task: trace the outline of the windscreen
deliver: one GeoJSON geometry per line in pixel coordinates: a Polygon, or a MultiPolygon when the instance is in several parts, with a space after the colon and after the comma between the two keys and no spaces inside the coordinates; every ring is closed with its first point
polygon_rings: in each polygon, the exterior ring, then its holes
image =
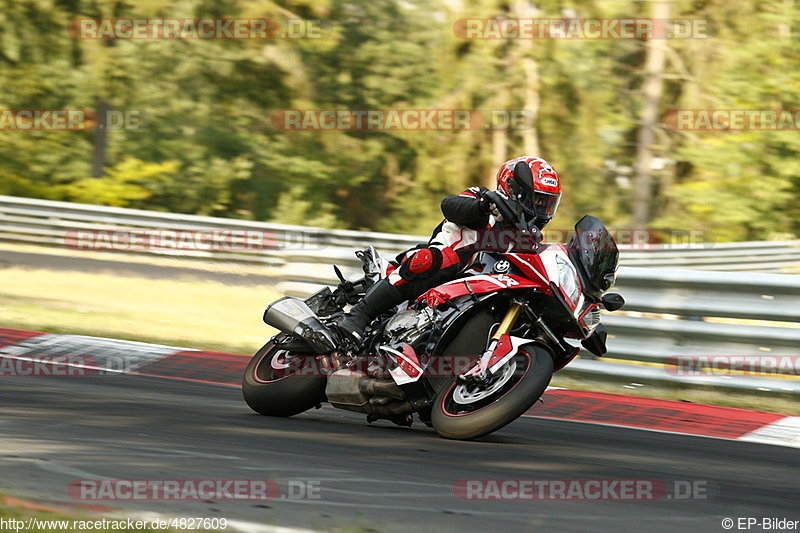
{"type": "Polygon", "coordinates": [[[586,215],[577,222],[574,228],[576,233],[567,245],[570,257],[577,267],[587,292],[591,296],[597,298],[614,284],[619,260],[619,253],[613,236],[598,218],[586,215]]]}

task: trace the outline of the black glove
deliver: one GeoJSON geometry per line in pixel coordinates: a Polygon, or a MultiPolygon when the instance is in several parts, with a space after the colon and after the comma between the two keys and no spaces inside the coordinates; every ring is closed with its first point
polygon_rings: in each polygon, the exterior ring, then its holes
{"type": "Polygon", "coordinates": [[[490,201],[486,196],[487,191],[483,191],[480,196],[480,204],[482,211],[489,215],[493,216],[495,220],[499,222],[504,220],[498,209],[496,204],[490,201]]]}

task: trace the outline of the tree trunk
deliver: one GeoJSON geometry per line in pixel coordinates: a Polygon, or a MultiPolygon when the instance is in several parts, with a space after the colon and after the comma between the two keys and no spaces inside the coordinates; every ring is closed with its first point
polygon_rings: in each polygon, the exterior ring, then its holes
{"type": "MultiPolygon", "coordinates": [[[[662,89],[662,77],[664,69],[666,43],[664,39],[651,39],[646,42],[645,77],[643,88],[643,101],[640,125],[637,138],[635,173],[635,184],[633,208],[633,227],[644,228],[651,218],[652,190],[652,173],[653,145],[655,141],[655,132],[659,119],[658,115],[662,89]]],[[[667,19],[669,15],[669,2],[665,0],[651,0],[652,5],[651,16],[656,19],[667,19]]]]}
{"type": "MultiPolygon", "coordinates": [[[[538,42],[533,39],[519,39],[520,65],[524,74],[523,101],[523,111],[526,115],[522,131],[522,148],[525,155],[530,155],[541,157],[537,128],[537,122],[540,104],[539,88],[540,84],[538,64],[534,56],[534,52],[538,42]]],[[[538,14],[539,10],[528,1],[516,2],[512,7],[512,11],[516,17],[522,19],[535,18],[538,14]]]]}
{"type": "MultiPolygon", "coordinates": [[[[492,130],[492,165],[493,169],[497,169],[503,163],[508,159],[508,131],[504,128],[497,128],[492,130]]],[[[496,175],[492,172],[488,172],[485,177],[484,186],[492,190],[496,189],[496,175]]]]}
{"type": "Polygon", "coordinates": [[[99,178],[103,176],[105,171],[106,161],[107,131],[108,119],[107,115],[108,105],[104,98],[100,97],[97,99],[96,120],[96,126],[94,139],[91,171],[94,178],[99,178]]]}
{"type": "Polygon", "coordinates": [[[778,25],[778,33],[779,37],[783,40],[789,40],[791,37],[791,25],[784,21],[791,20],[791,17],[794,6],[794,0],[783,0],[783,17],[782,21],[778,25]]]}
{"type": "MultiPolygon", "coordinates": [[[[525,121],[522,132],[523,150],[525,155],[530,155],[541,157],[537,129],[537,122],[540,102],[539,95],[539,80],[538,65],[535,59],[531,57],[526,57],[523,61],[523,67],[526,77],[525,96],[524,105],[525,121]]],[[[534,43],[531,39],[530,43],[534,43]]]]}

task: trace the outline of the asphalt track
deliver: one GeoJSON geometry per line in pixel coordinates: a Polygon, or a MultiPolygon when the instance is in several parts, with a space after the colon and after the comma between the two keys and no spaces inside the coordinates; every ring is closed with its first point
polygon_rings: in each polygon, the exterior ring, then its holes
{"type": "Polygon", "coordinates": [[[526,417],[479,442],[446,441],[418,423],[411,430],[382,422],[367,426],[363,416],[326,407],[289,419],[264,418],[249,411],[236,387],[127,375],[100,375],[88,377],[0,377],[0,474],[4,489],[15,495],[53,502],[72,502],[65,489],[74,479],[272,479],[282,484],[294,479],[315,482],[320,488],[319,499],[253,501],[103,502],[124,511],[154,511],[170,515],[217,517],[316,530],[342,528],[348,531],[525,531],[706,532],[723,531],[722,518],[765,517],[800,519],[798,507],[800,449],[526,417]],[[453,494],[454,483],[468,479],[636,479],[659,480],[671,487],[674,481],[700,481],[708,489],[705,499],[644,501],[463,501],[453,494]]]}

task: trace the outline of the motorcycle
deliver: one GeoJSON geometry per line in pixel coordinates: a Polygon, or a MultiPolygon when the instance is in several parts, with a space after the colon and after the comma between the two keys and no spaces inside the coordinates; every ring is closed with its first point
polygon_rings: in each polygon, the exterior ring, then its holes
{"type": "MultiPolygon", "coordinates": [[[[245,401],[254,411],[267,416],[290,417],[327,402],[334,407],[366,414],[369,422],[384,418],[403,426],[412,426],[414,415],[444,438],[473,439],[500,429],[525,413],[540,399],[555,372],[565,367],[580,352],[579,344],[598,357],[606,353],[607,332],[601,322],[600,308],[613,312],[625,304],[621,295],[607,292],[615,282],[619,254],[612,235],[597,218],[586,215],[576,223],[574,237],[566,244],[542,244],[539,238],[530,239],[527,247],[477,252],[462,277],[439,285],[375,319],[359,345],[336,333],[335,323],[348,305],[356,303],[373,283],[385,276],[391,267],[372,247],[355,253],[363,263],[364,277],[348,282],[337,267],[333,266],[340,282],[334,291],[326,288],[304,300],[286,296],[268,306],[262,319],[280,332],[256,353],[245,370],[242,389],[245,401]]],[[[496,193],[489,193],[505,220],[522,220],[507,199],[496,193]]],[[[535,236],[537,230],[517,221],[519,233],[535,236]]]]}

